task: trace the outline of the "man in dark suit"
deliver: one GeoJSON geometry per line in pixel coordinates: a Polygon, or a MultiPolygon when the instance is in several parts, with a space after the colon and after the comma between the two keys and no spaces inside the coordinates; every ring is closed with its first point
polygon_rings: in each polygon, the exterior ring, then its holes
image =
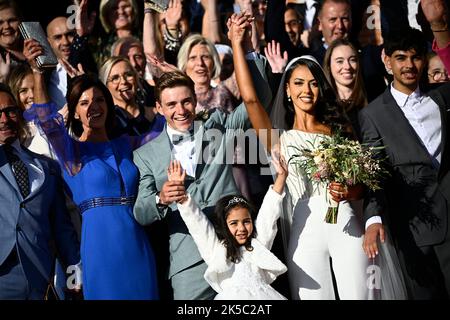
{"type": "Polygon", "coordinates": [[[389,229],[400,260],[409,298],[422,299],[447,298],[450,291],[450,234],[449,230],[450,190],[450,145],[447,120],[450,114],[450,85],[446,84],[428,93],[422,92],[419,83],[425,64],[426,42],[421,32],[415,29],[407,28],[385,40],[385,65],[392,70],[394,80],[384,93],[366,107],[361,110],[359,117],[362,142],[381,147],[380,156],[386,158],[385,162],[391,174],[383,183],[383,190],[373,193],[368,193],[365,206],[366,233],[364,243],[364,249],[370,258],[378,254],[377,238],[384,242],[384,226],[389,229]]]}
{"type": "Polygon", "coordinates": [[[318,23],[312,28],[310,35],[310,46],[311,54],[322,64],[326,50],[333,41],[337,39],[345,39],[349,38],[350,32],[352,25],[352,17],[351,4],[350,0],[324,0],[319,10],[317,18],[318,23]]]}
{"type": "Polygon", "coordinates": [[[21,145],[19,140],[24,126],[20,108],[18,108],[8,87],[0,83],[0,242],[0,300],[7,299],[43,299],[52,274],[54,263],[55,252],[72,277],[75,266],[80,262],[79,247],[76,234],[66,209],[60,169],[58,164],[54,161],[29,151],[21,145]]]}

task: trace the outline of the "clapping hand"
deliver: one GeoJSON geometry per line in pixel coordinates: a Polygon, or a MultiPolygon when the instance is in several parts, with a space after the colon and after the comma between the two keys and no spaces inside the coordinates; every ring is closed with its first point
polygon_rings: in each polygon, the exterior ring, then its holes
{"type": "Polygon", "coordinates": [[[182,167],[180,161],[176,160],[172,160],[174,161],[171,161],[167,170],[168,178],[169,181],[179,181],[184,182],[186,176],[186,172],[182,167]]]}
{"type": "MultiPolygon", "coordinates": [[[[171,161],[167,170],[167,173],[169,182],[180,182],[184,183],[184,181],[186,177],[186,172],[182,167],[180,161],[176,160],[172,160],[174,161],[171,161]]],[[[180,199],[176,201],[179,203],[183,203],[186,201],[187,197],[186,193],[184,191],[183,197],[180,199]]]]}
{"type": "Polygon", "coordinates": [[[251,36],[251,22],[255,19],[245,12],[245,11],[240,14],[234,14],[229,18],[227,22],[228,32],[227,36],[232,43],[238,44],[242,44],[246,52],[247,51],[251,51],[252,47],[251,36]]]}

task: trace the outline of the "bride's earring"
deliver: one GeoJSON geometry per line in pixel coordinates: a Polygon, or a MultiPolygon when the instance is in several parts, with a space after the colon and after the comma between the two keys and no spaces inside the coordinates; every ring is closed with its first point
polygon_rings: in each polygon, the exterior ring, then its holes
{"type": "Polygon", "coordinates": [[[287,97],[288,102],[292,102],[292,100],[290,96],[287,97]]]}
{"type": "Polygon", "coordinates": [[[79,119],[81,118],[79,116],[76,112],[74,115],[74,118],[78,120],[79,119]]]}

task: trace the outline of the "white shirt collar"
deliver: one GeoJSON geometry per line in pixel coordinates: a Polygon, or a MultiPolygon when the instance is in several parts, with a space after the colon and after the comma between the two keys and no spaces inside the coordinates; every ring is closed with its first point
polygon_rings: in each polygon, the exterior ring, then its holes
{"type": "Polygon", "coordinates": [[[189,132],[178,131],[178,130],[171,128],[167,123],[166,130],[170,141],[173,142],[173,137],[176,136],[188,136],[190,135],[189,132]]]}
{"type": "Polygon", "coordinates": [[[391,93],[393,96],[398,105],[403,108],[406,104],[408,100],[413,99],[419,100],[420,101],[422,97],[422,93],[420,90],[419,85],[414,92],[409,95],[405,94],[394,88],[393,83],[391,85],[391,93]]]}
{"type": "Polygon", "coordinates": [[[306,0],[306,6],[308,10],[310,10],[316,2],[315,0],[306,0]]]}

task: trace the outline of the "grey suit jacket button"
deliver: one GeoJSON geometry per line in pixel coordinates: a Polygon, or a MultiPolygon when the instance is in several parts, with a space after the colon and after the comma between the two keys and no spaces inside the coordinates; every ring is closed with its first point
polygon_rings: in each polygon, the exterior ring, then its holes
{"type": "Polygon", "coordinates": [[[26,208],[25,203],[20,203],[20,208],[25,208],[25,206],[26,208]]]}
{"type": "Polygon", "coordinates": [[[198,186],[201,182],[201,180],[196,180],[195,182],[198,186]]]}
{"type": "Polygon", "coordinates": [[[20,226],[18,224],[16,227],[16,231],[20,232],[22,230],[20,226]]]}

